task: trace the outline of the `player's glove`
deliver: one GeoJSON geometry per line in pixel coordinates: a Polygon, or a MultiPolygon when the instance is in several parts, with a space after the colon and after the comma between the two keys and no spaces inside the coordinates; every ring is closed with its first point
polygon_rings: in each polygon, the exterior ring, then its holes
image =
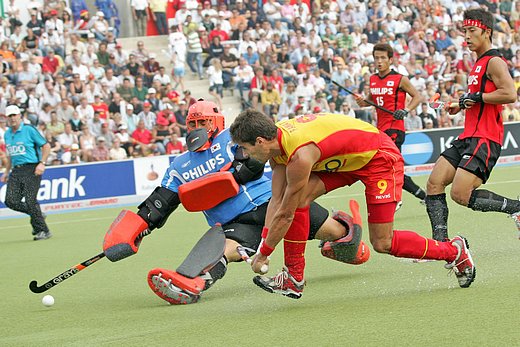
{"type": "Polygon", "coordinates": [[[249,157],[244,156],[243,147],[238,147],[232,165],[233,169],[234,167],[233,176],[237,182],[237,183],[242,184],[261,178],[264,172],[265,164],[259,161],[249,157]]]}
{"type": "Polygon", "coordinates": [[[474,93],[466,93],[462,95],[459,99],[459,105],[460,109],[466,109],[467,107],[467,103],[468,101],[472,101],[476,103],[482,103],[483,101],[482,94],[481,92],[478,92],[474,93]]]}
{"type": "Polygon", "coordinates": [[[409,113],[410,112],[404,109],[400,109],[395,111],[393,116],[395,120],[403,120],[409,113]]]}

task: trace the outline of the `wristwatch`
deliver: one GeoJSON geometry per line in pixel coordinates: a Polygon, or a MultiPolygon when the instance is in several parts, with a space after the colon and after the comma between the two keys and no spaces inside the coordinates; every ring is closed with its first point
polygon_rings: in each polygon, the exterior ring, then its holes
{"type": "Polygon", "coordinates": [[[41,161],[39,161],[39,163],[45,166],[46,166],[45,162],[41,161]]]}

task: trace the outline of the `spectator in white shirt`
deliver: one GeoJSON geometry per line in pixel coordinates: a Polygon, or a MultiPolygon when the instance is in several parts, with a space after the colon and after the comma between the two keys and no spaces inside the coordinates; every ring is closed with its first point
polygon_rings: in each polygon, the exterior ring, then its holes
{"type": "Polygon", "coordinates": [[[419,91],[421,92],[425,90],[426,85],[426,81],[425,80],[422,76],[422,71],[420,70],[415,70],[415,73],[410,80],[410,81],[415,88],[419,91]]]}
{"type": "Polygon", "coordinates": [[[69,151],[71,148],[72,144],[78,144],[78,140],[77,136],[73,133],[71,124],[68,121],[64,126],[64,132],[59,135],[58,135],[57,139],[64,151],[69,151]]]}
{"type": "Polygon", "coordinates": [[[121,143],[119,139],[115,138],[113,141],[112,146],[109,151],[109,156],[110,160],[122,160],[127,158],[127,154],[124,148],[121,147],[121,143]]]}
{"type": "Polygon", "coordinates": [[[76,106],[76,111],[78,114],[80,119],[85,123],[90,120],[94,117],[94,111],[93,107],[89,104],[87,98],[85,97],[81,97],[80,101],[80,105],[76,106]]]}
{"type": "Polygon", "coordinates": [[[411,110],[408,115],[404,120],[405,130],[407,131],[422,130],[423,126],[422,123],[422,119],[417,115],[416,110],[411,110]]]}
{"type": "Polygon", "coordinates": [[[304,97],[305,102],[310,102],[313,98],[316,92],[315,91],[314,86],[309,83],[309,78],[310,77],[305,74],[302,78],[296,89],[296,92],[295,92],[298,97],[304,97]]]}

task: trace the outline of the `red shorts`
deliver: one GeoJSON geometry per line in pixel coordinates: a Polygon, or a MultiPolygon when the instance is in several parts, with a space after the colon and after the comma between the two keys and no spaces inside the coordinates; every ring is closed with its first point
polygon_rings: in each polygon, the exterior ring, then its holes
{"type": "Polygon", "coordinates": [[[365,195],[369,216],[369,222],[383,223],[392,221],[396,203],[402,199],[402,188],[404,180],[404,161],[398,149],[389,137],[385,136],[382,145],[376,154],[369,163],[359,170],[348,172],[336,172],[332,173],[320,172],[314,172],[323,182],[327,192],[328,192],[347,185],[349,186],[360,180],[365,186],[365,195]],[[384,204],[388,206],[372,207],[370,206],[384,204]]]}

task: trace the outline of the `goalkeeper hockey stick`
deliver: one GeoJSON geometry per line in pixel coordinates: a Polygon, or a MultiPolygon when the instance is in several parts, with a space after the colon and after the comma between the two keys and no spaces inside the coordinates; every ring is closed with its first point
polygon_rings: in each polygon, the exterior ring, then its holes
{"type": "MultiPolygon", "coordinates": [[[[392,115],[394,115],[394,112],[384,107],[380,106],[373,102],[369,100],[365,99],[363,99],[363,101],[379,110],[386,112],[392,115]]],[[[334,81],[332,81],[332,83],[341,89],[350,94],[356,97],[361,97],[361,95],[354,92],[350,90],[345,87],[334,81]]]]}
{"type": "Polygon", "coordinates": [[[106,256],[103,252],[99,254],[79,264],[78,264],[66,271],[53,278],[40,287],[38,285],[36,280],[31,281],[29,285],[30,290],[34,293],[41,293],[46,291],[67,279],[89,266],[106,256]]]}

